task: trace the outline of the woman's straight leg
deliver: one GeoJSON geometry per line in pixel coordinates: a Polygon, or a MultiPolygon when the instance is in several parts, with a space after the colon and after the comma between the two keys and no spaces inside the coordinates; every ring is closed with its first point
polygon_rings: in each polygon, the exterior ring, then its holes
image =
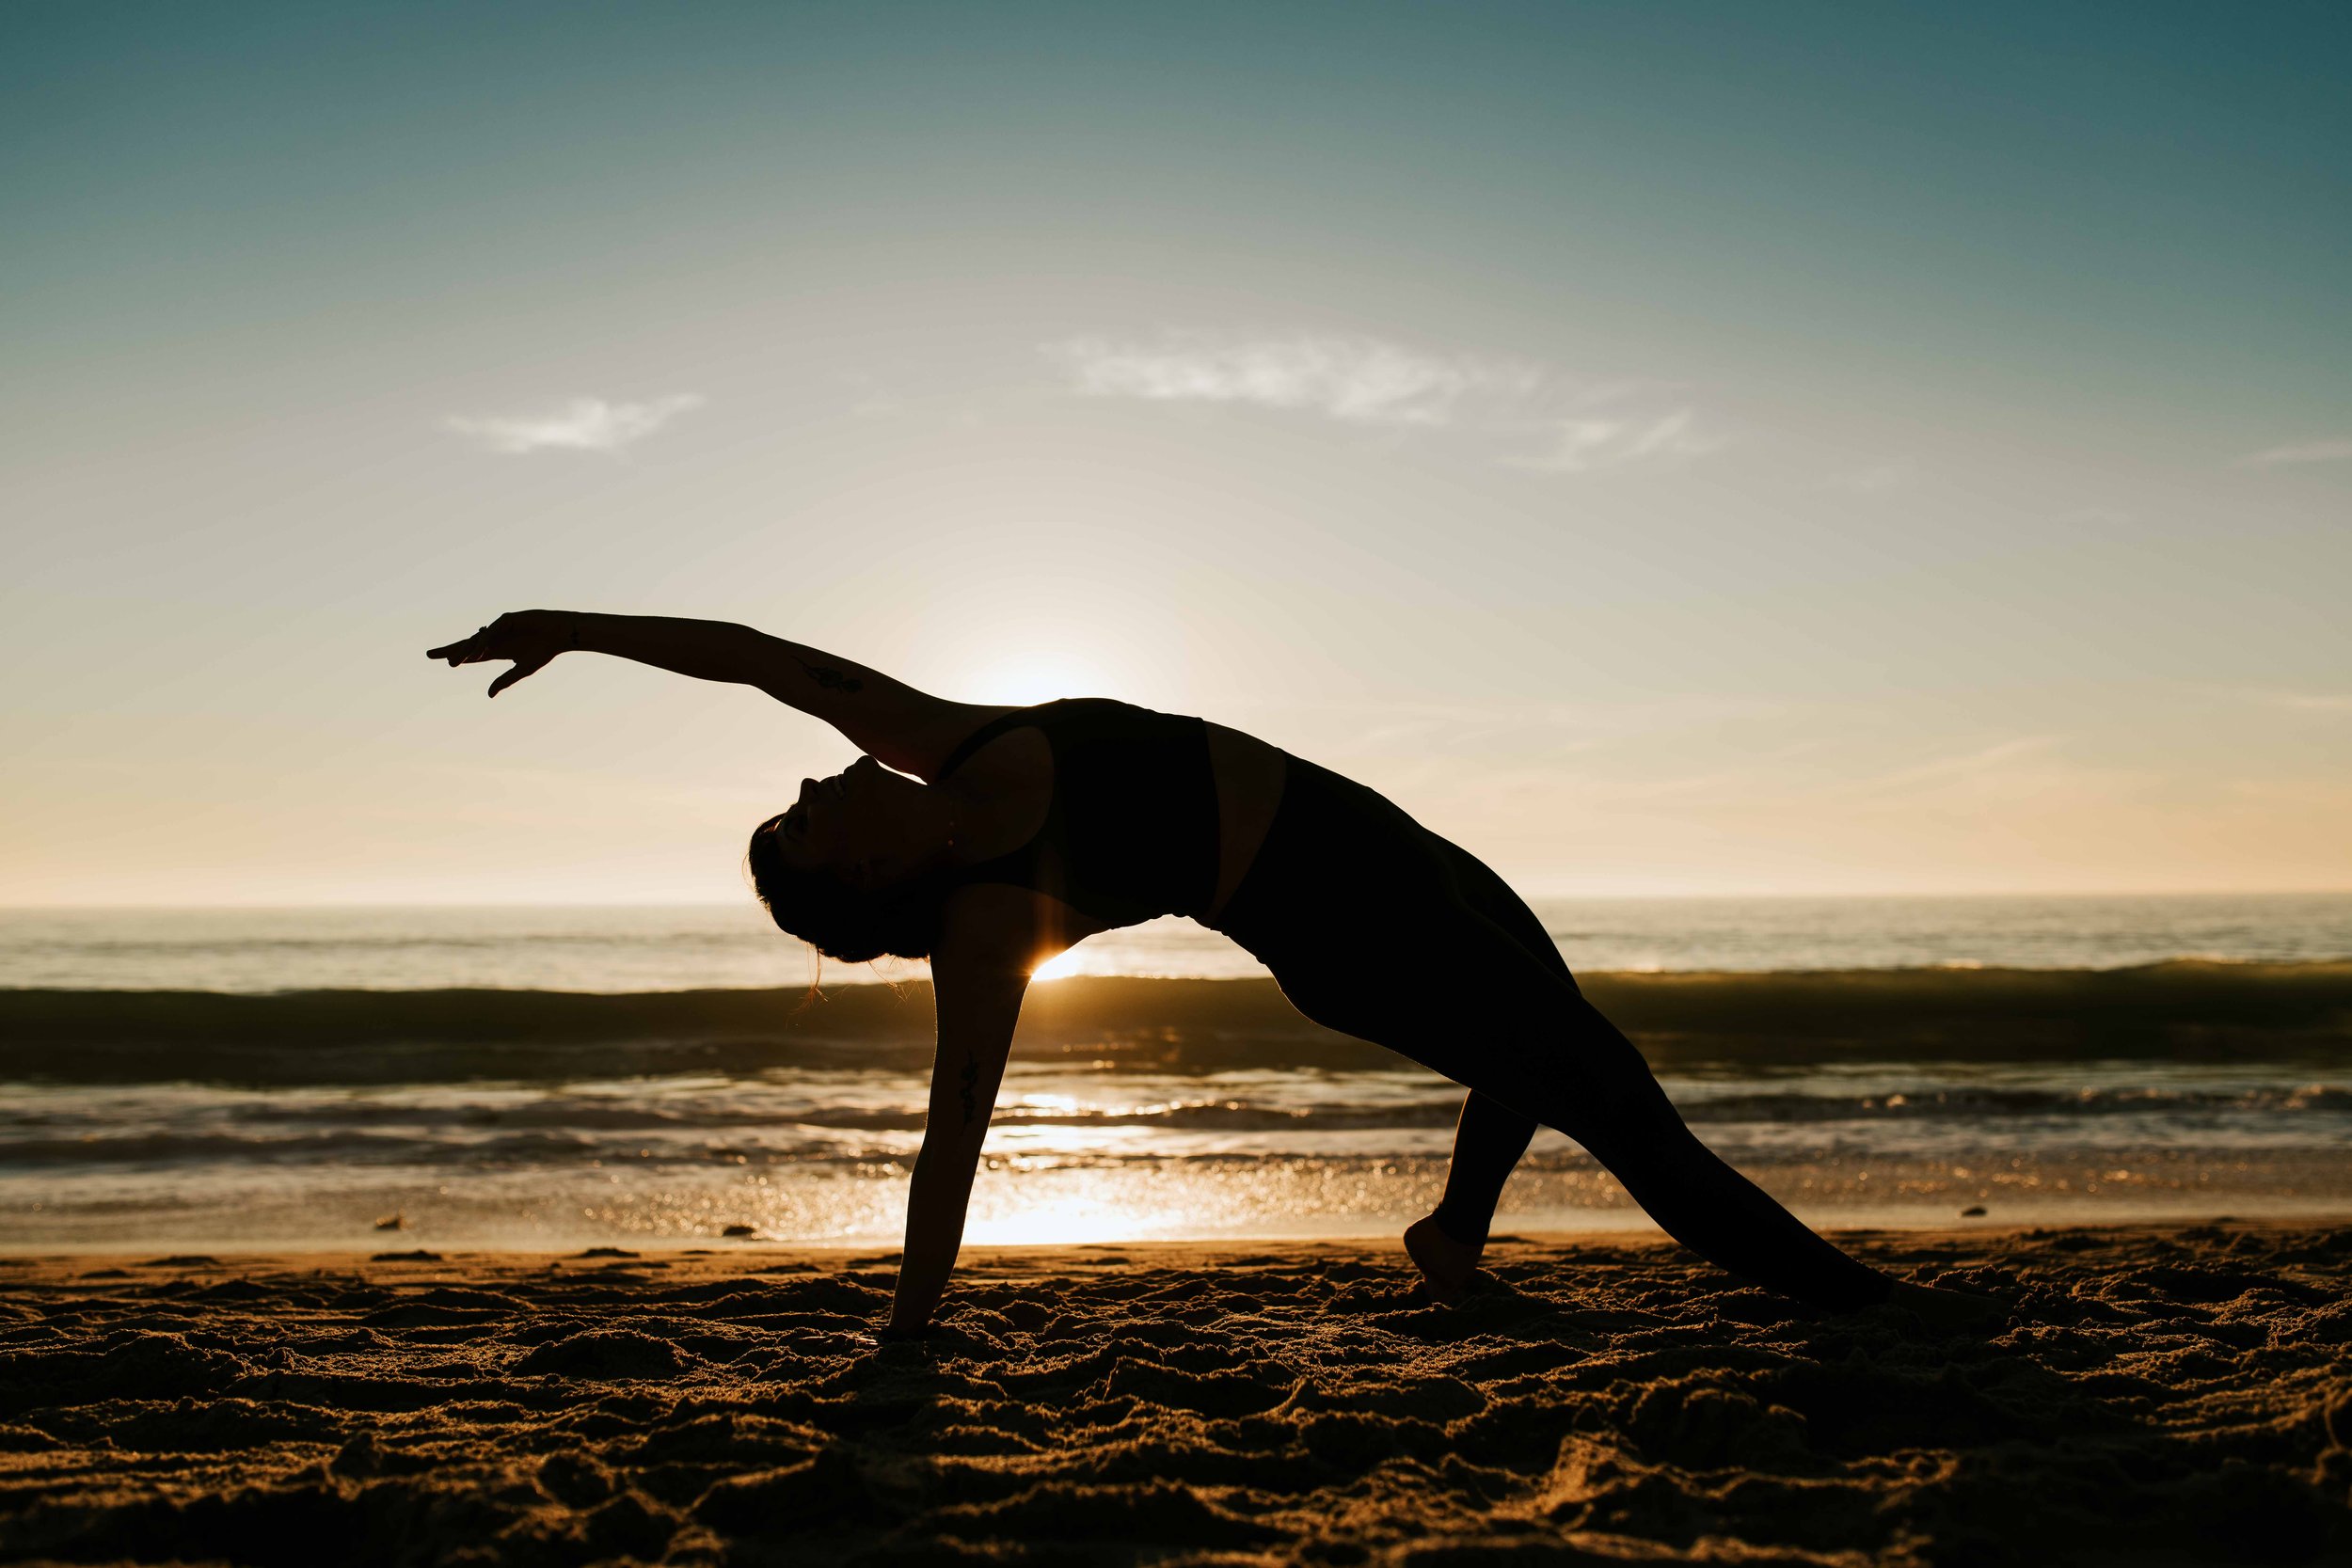
{"type": "Polygon", "coordinates": [[[1885,1301],[1894,1281],[1842,1251],[1703,1144],[1688,1127],[1634,1048],[1604,1017],[1580,997],[1586,1039],[1606,1037],[1617,1044],[1611,1053],[1623,1064],[1613,1115],[1568,1131],[1625,1186],[1628,1192],[1670,1235],[1720,1266],[1814,1306],[1848,1310],[1885,1301]]]}

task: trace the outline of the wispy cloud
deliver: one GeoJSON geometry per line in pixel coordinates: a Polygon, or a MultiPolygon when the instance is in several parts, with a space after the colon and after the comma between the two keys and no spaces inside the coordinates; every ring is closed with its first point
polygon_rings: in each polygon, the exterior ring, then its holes
{"type": "Polygon", "coordinates": [[[1149,344],[1084,336],[1043,345],[1081,395],[1157,401],[1240,404],[1310,415],[1359,425],[1455,431],[1504,441],[1503,460],[1515,467],[1575,473],[1641,460],[1696,455],[1722,443],[1700,433],[1692,408],[1662,405],[1637,388],[1582,381],[1548,367],[1522,361],[1429,354],[1374,338],[1310,335],[1261,338],[1169,335],[1149,344]]]}
{"type": "Polygon", "coordinates": [[[2059,741],[2055,736],[2021,736],[1943,755],[1865,777],[1842,781],[1836,789],[1842,793],[1877,796],[2012,786],[2022,774],[2028,788],[2042,776],[2036,765],[2049,759],[2059,741]]]}
{"type": "Polygon", "coordinates": [[[2257,705],[2292,712],[2352,714],[2352,694],[2299,691],[2269,689],[2240,689],[2238,694],[2257,705]]]}
{"type": "MultiPolygon", "coordinates": [[[[1645,697],[1638,701],[1486,704],[1382,704],[1359,710],[1368,722],[1351,743],[1370,751],[1455,754],[1497,742],[1517,751],[1556,752],[1691,731],[1720,732],[1726,724],[1781,720],[1792,710],[1784,701],[1693,694],[1645,697]]],[[[1324,714],[1349,714],[1346,705],[1317,705],[1324,714]]]]}
{"type": "Polygon", "coordinates": [[[2287,714],[2352,717],[2352,691],[2332,691],[2202,681],[2179,682],[2178,690],[2216,703],[2287,714]]]}
{"type": "Polygon", "coordinates": [[[1375,339],[1300,337],[1224,342],[1178,339],[1152,348],[1086,337],[1046,346],[1046,354],[1064,367],[1084,394],[1151,400],[1238,403],[1317,413],[1340,420],[1381,424],[1440,425],[1455,422],[1465,404],[1479,396],[1522,397],[1532,389],[1534,373],[1522,367],[1432,358],[1375,339]]]}
{"type": "Polygon", "coordinates": [[[2352,438],[2338,438],[2279,446],[2238,459],[2237,467],[2267,467],[2352,460],[2352,438]]]}
{"type": "Polygon", "coordinates": [[[678,416],[700,406],[706,400],[695,394],[676,394],[644,402],[614,402],[594,397],[578,397],[550,411],[507,416],[452,416],[444,421],[444,427],[494,451],[518,455],[546,451],[616,451],[655,433],[678,416]]]}
{"type": "Polygon", "coordinates": [[[1709,451],[1722,444],[1720,439],[1699,433],[1691,409],[1680,408],[1660,414],[1569,418],[1556,420],[1549,451],[1517,462],[1516,466],[1553,472],[1579,472],[1646,459],[1692,457],[1709,451]]]}

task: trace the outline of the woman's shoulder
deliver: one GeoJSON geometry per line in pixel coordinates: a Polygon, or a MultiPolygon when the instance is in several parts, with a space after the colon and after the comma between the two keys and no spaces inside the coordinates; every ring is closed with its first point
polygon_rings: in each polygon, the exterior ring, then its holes
{"type": "Polygon", "coordinates": [[[940,926],[932,951],[933,967],[994,968],[1014,967],[1027,973],[1089,936],[1110,927],[1040,889],[1006,882],[983,881],[956,887],[942,903],[940,926]]]}

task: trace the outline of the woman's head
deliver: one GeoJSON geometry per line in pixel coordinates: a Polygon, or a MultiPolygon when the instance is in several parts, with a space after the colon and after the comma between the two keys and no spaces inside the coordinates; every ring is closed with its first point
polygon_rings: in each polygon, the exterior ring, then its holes
{"type": "Polygon", "coordinates": [[[931,950],[946,886],[942,868],[947,841],[943,820],[927,800],[927,787],[866,757],[829,780],[804,780],[796,804],[754,830],[747,859],[755,892],[778,927],[837,960],[857,962],[886,955],[925,958],[931,950]]]}

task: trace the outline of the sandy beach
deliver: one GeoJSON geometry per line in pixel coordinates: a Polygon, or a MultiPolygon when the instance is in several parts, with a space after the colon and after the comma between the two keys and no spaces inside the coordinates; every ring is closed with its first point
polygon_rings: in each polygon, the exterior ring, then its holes
{"type": "Polygon", "coordinates": [[[893,1257],[748,1247],[653,1253],[17,1258],[1,1260],[0,1556],[12,1560],[278,1563],[1375,1562],[1429,1564],[1690,1560],[1841,1564],[2342,1560],[2352,1555],[2352,1228],[2208,1227],[1849,1236],[1878,1263],[2011,1301],[2010,1326],[1995,1339],[1938,1338],[1895,1310],[1823,1320],[1734,1283],[1661,1241],[1543,1236],[1498,1242],[1488,1288],[1452,1310],[1422,1303],[1398,1250],[1360,1243],[977,1250],[968,1255],[941,1327],[927,1343],[876,1347],[864,1331],[888,1300],[893,1257]]]}

